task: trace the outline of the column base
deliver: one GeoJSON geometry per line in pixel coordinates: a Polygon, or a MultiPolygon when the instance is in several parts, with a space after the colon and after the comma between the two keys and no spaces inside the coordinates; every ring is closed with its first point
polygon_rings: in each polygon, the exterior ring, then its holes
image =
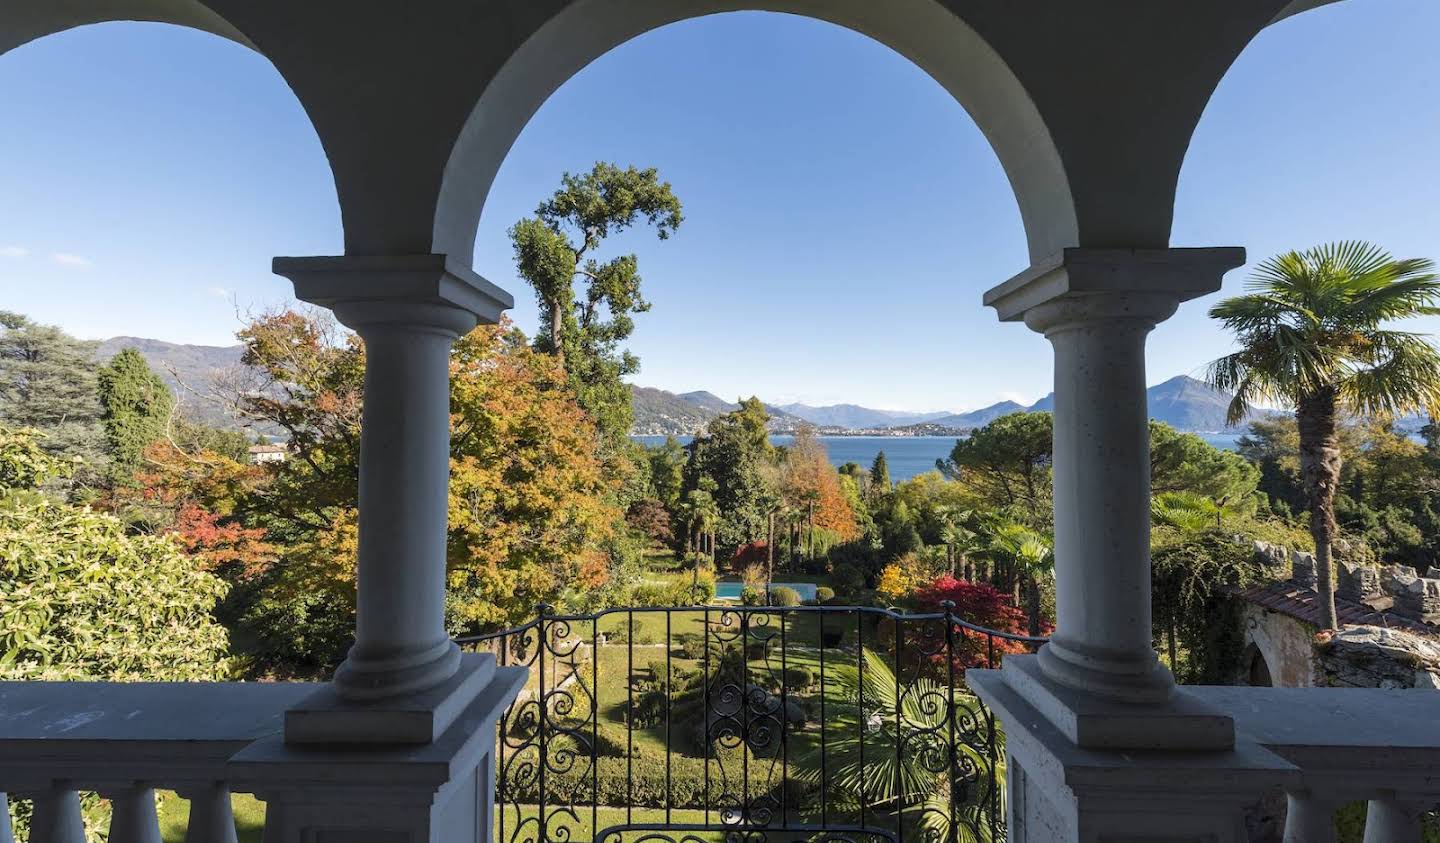
{"type": "Polygon", "coordinates": [[[291,744],[278,735],[255,742],[231,758],[227,772],[236,789],[254,793],[266,803],[265,843],[452,843],[460,840],[490,840],[493,824],[496,723],[521,690],[529,671],[524,668],[493,668],[489,680],[435,741],[422,745],[320,747],[291,744]]]}
{"type": "MultiPolygon", "coordinates": [[[[1068,723],[1072,732],[1130,745],[1138,742],[1119,726],[1117,702],[1094,709],[1069,696],[1030,696],[1044,679],[1030,658],[1006,656],[1004,670],[968,670],[965,680],[1004,725],[1007,760],[1007,820],[1010,843],[1094,843],[1143,840],[1158,843],[1245,843],[1244,811],[1266,793],[1299,782],[1300,770],[1254,742],[1242,741],[1219,749],[1094,748],[1081,745],[1051,720],[1056,705],[1072,706],[1068,723]],[[1013,670],[1021,671],[1023,692],[1010,682],[1013,670]]],[[[1137,725],[1145,743],[1159,744],[1160,722],[1141,717],[1137,725]]],[[[1171,717],[1178,733],[1197,727],[1183,713],[1171,717]]],[[[1127,706],[1128,714],[1154,706],[1127,706]]],[[[1215,728],[1201,719],[1198,732],[1215,728]]]]}
{"type": "Polygon", "coordinates": [[[357,744],[426,744],[436,741],[495,680],[497,668],[494,655],[487,653],[460,654],[458,669],[444,683],[416,694],[371,700],[357,700],[346,697],[333,685],[326,685],[285,712],[284,739],[287,744],[301,745],[310,744],[348,745],[357,744]]]}
{"type": "Polygon", "coordinates": [[[357,644],[336,670],[333,683],[340,694],[348,699],[363,701],[411,695],[436,687],[440,687],[456,673],[459,668],[461,653],[455,642],[443,636],[441,641],[413,661],[407,659],[402,664],[393,659],[367,659],[357,644]]]}
{"type": "MultiPolygon", "coordinates": [[[[1235,746],[1235,730],[1232,717],[1213,705],[1196,698],[1176,687],[1163,702],[1151,703],[1126,703],[1090,694],[1053,681],[1043,668],[1038,656],[1011,656],[1005,657],[1003,671],[967,671],[967,681],[975,685],[971,678],[981,673],[983,686],[1003,685],[1075,746],[1087,749],[1116,750],[1145,749],[1198,750],[1229,750],[1235,746]]],[[[989,703],[985,693],[977,686],[977,693],[989,703]]]]}
{"type": "Polygon", "coordinates": [[[1091,695],[1109,698],[1120,702],[1154,704],[1167,702],[1175,693],[1175,682],[1168,668],[1159,663],[1152,652],[1146,651],[1147,660],[1121,660],[1092,655],[1060,639],[1053,638],[1036,653],[1039,666],[1049,680],[1091,695]]]}

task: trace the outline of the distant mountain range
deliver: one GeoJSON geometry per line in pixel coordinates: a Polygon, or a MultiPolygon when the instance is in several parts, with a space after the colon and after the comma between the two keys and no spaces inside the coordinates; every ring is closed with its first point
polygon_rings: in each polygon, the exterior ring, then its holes
{"type": "MultiPolygon", "coordinates": [[[[819,407],[796,403],[766,406],[772,416],[771,429],[778,431],[792,430],[802,423],[812,424],[826,432],[870,431],[918,434],[933,433],[946,434],[980,427],[1002,416],[1019,411],[1053,411],[1053,393],[1026,407],[1014,401],[1004,401],[966,413],[911,413],[874,409],[852,404],[841,404],[819,407]]],[[[677,394],[651,388],[632,386],[635,419],[634,432],[640,435],[686,435],[700,430],[711,418],[738,406],[704,390],[677,394]]],[[[1146,390],[1150,417],[1182,430],[1208,432],[1226,429],[1225,419],[1231,396],[1183,374],[1146,390]]]]}
{"type": "MultiPolygon", "coordinates": [[[[1053,410],[1053,395],[1048,395],[1028,407],[1008,400],[966,413],[918,413],[877,409],[846,403],[818,407],[800,403],[766,404],[772,430],[785,433],[810,423],[825,432],[949,433],[976,428],[1011,412],[1053,410]]],[[[241,364],[242,346],[210,346],[177,344],[148,338],[116,337],[100,342],[96,358],[106,362],[126,346],[136,348],[177,393],[193,417],[217,426],[240,427],[244,424],[221,403],[210,397],[227,372],[233,373],[241,364]]],[[[677,394],[659,389],[631,385],[634,419],[633,433],[644,435],[686,435],[699,431],[717,415],[734,410],[739,405],[705,390],[677,394]]],[[[1147,396],[1151,417],[1186,431],[1217,431],[1225,429],[1225,415],[1231,398],[1196,379],[1181,375],[1148,389],[1147,396]]]]}

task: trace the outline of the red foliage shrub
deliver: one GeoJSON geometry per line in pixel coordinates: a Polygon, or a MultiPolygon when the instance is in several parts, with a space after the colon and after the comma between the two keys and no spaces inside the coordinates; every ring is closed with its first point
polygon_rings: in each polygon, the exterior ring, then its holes
{"type": "MultiPolygon", "coordinates": [[[[914,600],[921,613],[938,613],[943,611],[942,605],[946,600],[954,603],[953,616],[960,620],[996,632],[1022,635],[1026,634],[1026,616],[1023,610],[1013,605],[1009,597],[988,584],[959,580],[946,573],[915,592],[914,600]]],[[[1000,658],[1007,653],[1026,653],[1032,648],[1023,642],[981,632],[956,625],[953,631],[955,668],[960,672],[969,667],[998,667],[1000,658]],[[994,663],[991,663],[992,643],[994,663]]],[[[943,666],[945,659],[943,650],[933,658],[943,666]]]]}
{"type": "Polygon", "coordinates": [[[768,543],[763,540],[755,540],[740,546],[736,551],[731,561],[732,566],[737,572],[752,564],[764,564],[768,557],[768,543]]]}
{"type": "Polygon", "coordinates": [[[674,540],[670,517],[662,502],[651,497],[634,502],[630,507],[625,517],[629,526],[642,533],[653,543],[661,545],[668,545],[674,540]]]}

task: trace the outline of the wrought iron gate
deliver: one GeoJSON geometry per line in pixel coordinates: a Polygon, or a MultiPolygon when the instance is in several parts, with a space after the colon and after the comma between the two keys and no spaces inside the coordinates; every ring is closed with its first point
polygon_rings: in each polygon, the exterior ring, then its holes
{"type": "Polygon", "coordinates": [[[621,843],[625,841],[760,843],[811,841],[960,843],[1005,840],[1003,739],[992,716],[963,686],[966,667],[996,667],[1004,653],[1032,650],[1044,641],[970,625],[947,603],[940,614],[905,614],[883,609],[827,606],[769,607],[619,608],[586,615],[559,615],[543,605],[534,621],[502,632],[461,639],[462,646],[494,652],[502,664],[530,666],[530,683],[501,721],[497,752],[497,843],[621,843]]]}

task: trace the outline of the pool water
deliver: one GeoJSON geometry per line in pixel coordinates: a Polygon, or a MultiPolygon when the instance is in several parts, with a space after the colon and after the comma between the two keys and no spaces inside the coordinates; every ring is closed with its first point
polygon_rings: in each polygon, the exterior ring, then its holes
{"type": "MultiPolygon", "coordinates": [[[[771,582],[771,589],[784,586],[795,590],[803,601],[812,601],[816,599],[817,585],[812,583],[795,583],[771,582]]],[[[719,582],[716,587],[716,598],[723,600],[739,600],[744,586],[741,582],[719,582]]]]}

